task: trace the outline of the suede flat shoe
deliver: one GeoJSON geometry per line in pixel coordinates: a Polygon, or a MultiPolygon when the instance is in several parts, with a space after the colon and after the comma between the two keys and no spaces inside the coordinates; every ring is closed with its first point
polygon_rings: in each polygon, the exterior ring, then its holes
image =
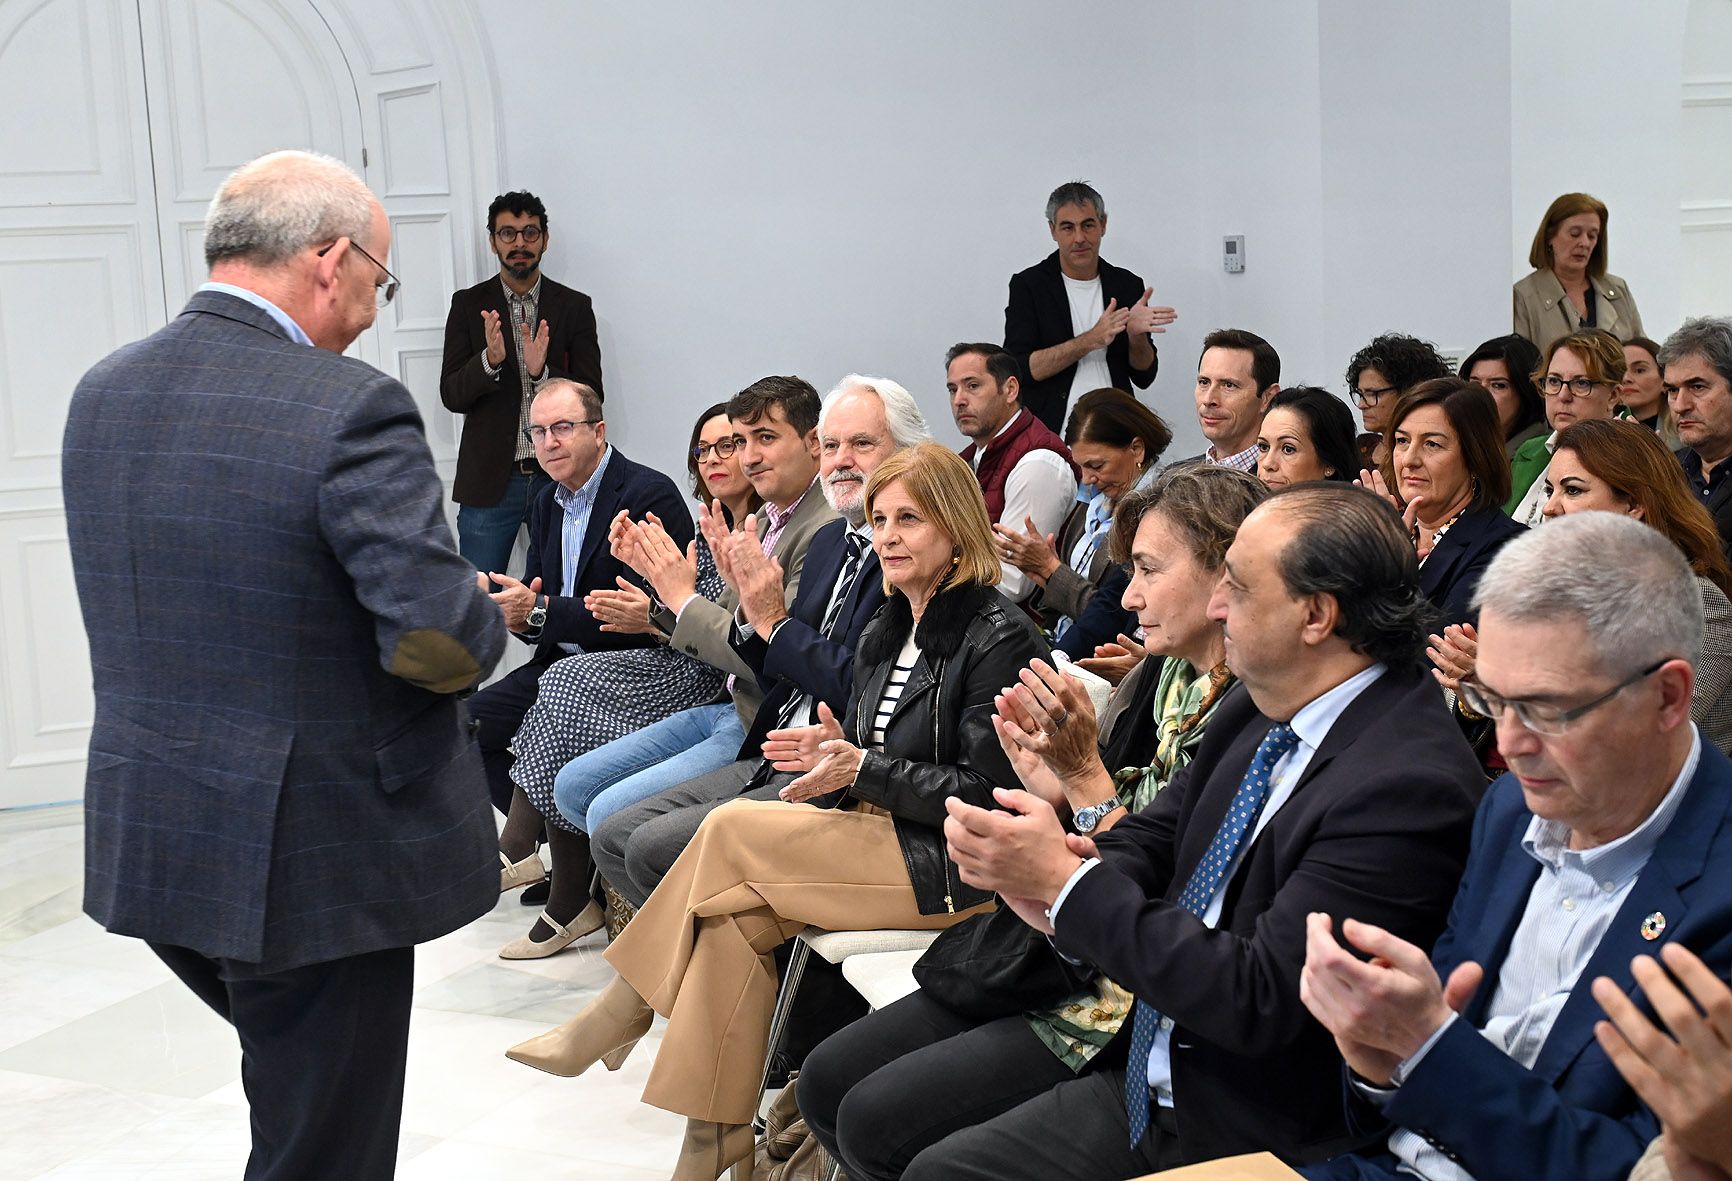
{"type": "Polygon", "coordinates": [[[533,852],[523,860],[513,863],[505,852],[500,852],[501,869],[500,892],[504,893],[517,888],[529,886],[543,881],[547,874],[538,852],[533,852]]]}
{"type": "Polygon", "coordinates": [[[544,908],[539,918],[555,931],[548,939],[538,942],[526,935],[515,939],[500,949],[498,957],[511,960],[522,960],[546,958],[563,950],[577,940],[601,928],[605,922],[605,915],[599,905],[592,901],[568,924],[562,924],[551,917],[544,908]]]}

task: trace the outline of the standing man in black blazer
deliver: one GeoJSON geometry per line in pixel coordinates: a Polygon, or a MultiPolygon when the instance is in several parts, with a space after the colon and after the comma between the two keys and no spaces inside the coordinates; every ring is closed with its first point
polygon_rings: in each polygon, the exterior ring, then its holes
{"type": "Polygon", "coordinates": [[[950,801],[945,835],[964,881],[992,890],[1073,962],[1092,965],[1137,997],[1116,1043],[1129,1055],[1101,1054],[1080,1076],[983,1122],[947,1134],[911,1159],[903,1178],[1124,1177],[1241,1152],[1267,1149],[1291,1161],[1315,1160],[1357,1137],[1345,1122],[1339,1054],[1299,999],[1308,915],[1373,907],[1425,946],[1440,932],[1465,861],[1474,809],[1484,784],[1474,757],[1423,667],[1427,605],[1418,590],[1417,560],[1398,518],[1369,492],[1337,484],[1313,484],[1279,492],[1244,520],[1208,612],[1225,627],[1227,663],[1243,684],[1222,701],[1195,758],[1143,813],[1124,817],[1095,839],[1063,831],[1051,804],[1025,792],[999,791],[1002,812],[950,801]]]}
{"type": "Polygon", "coordinates": [[[520,581],[497,569],[481,571],[502,588],[492,596],[503,608],[507,627],[520,641],[534,645],[535,657],[474,696],[469,702],[494,803],[506,812],[512,795],[510,743],[535,697],[540,677],[557,659],[576,652],[645,646],[658,642],[649,635],[606,632],[582,601],[589,591],[616,589],[616,577],[625,576],[643,585],[642,580],[614,556],[609,544],[609,526],[617,512],[657,515],[683,551],[696,533],[680,490],[668,476],[630,460],[608,443],[599,394],[577,382],[556,378],[546,382],[535,398],[525,438],[533,440],[537,461],[552,479],[530,506],[530,540],[524,575],[520,581]]]}
{"type": "Polygon", "coordinates": [[[603,396],[601,358],[590,296],[543,277],[540,266],[550,238],[544,204],[529,192],[510,192],[495,198],[488,211],[488,246],[501,262],[499,275],[454,294],[445,332],[440,393],[445,408],[465,416],[454,484],[460,551],[480,572],[504,570],[536,495],[549,483],[523,433],[536,389],[552,378],[571,378],[603,396]]]}
{"type": "Polygon", "coordinates": [[[1019,360],[1023,404],[1055,433],[1062,433],[1067,406],[1073,398],[1097,388],[1113,387],[1127,392],[1151,385],[1159,363],[1151,335],[1176,319],[1173,308],[1149,305],[1153,292],[1138,275],[1102,260],[1099,246],[1106,231],[1107,216],[1102,196],[1085,182],[1072,181],[1055,188],[1046,205],[1046,219],[1057,250],[1041,262],[1011,277],[1005,315],[1004,348],[1019,360]]]}

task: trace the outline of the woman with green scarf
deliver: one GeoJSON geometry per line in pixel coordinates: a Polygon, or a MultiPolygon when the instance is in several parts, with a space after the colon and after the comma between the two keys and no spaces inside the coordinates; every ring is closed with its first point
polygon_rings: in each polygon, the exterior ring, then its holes
{"type": "MultiPolygon", "coordinates": [[[[1234,682],[1224,663],[1224,638],[1205,612],[1238,525],[1268,493],[1254,476],[1220,466],[1188,465],[1164,472],[1146,491],[1128,493],[1116,508],[1112,529],[1113,558],[1131,567],[1123,605],[1137,614],[1148,656],[1118,689],[1107,715],[1103,741],[1085,689],[1061,671],[1037,659],[996,700],[995,730],[1025,788],[1052,803],[1076,831],[1096,836],[1133,810],[1143,809],[1192,758],[1219,700],[1234,682]]],[[[924,988],[838,1032],[809,1055],[799,1080],[799,1106],[811,1129],[852,1179],[896,1178],[919,1151],[957,1130],[985,1121],[1083,1071],[1120,1029],[1131,1010],[1132,996],[1103,975],[1070,995],[1053,995],[1033,1011],[980,1019],[956,1011],[924,988]]]]}

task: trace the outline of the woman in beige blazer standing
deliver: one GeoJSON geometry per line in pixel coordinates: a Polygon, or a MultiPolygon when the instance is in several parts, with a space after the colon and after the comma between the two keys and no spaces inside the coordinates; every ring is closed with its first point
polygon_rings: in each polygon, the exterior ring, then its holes
{"type": "Polygon", "coordinates": [[[1607,207],[1597,199],[1584,193],[1568,193],[1556,198],[1549,207],[1530,248],[1529,262],[1535,271],[1514,285],[1513,329],[1544,352],[1554,340],[1585,328],[1601,328],[1624,340],[1644,334],[1639,311],[1625,281],[1607,272],[1607,207]]]}

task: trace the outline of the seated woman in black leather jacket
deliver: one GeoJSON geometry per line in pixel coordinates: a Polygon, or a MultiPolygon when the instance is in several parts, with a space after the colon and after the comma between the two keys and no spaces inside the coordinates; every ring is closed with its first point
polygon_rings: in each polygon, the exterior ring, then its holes
{"type": "Polygon", "coordinates": [[[924,443],[885,460],[867,483],[866,508],[889,599],[860,640],[847,716],[839,722],[821,705],[819,725],[772,732],[764,752],[779,770],[804,772],[784,789],[782,802],[733,801],[709,815],[677,863],[605,955],[621,976],[573,1020],[508,1052],[513,1059],[562,1075],[577,1075],[598,1060],[615,1070],[659,1011],[670,1019],[643,1095],[645,1102],[689,1117],[676,1180],[711,1180],[752,1151],[751,1124],[777,986],[772,950],[810,924],[831,930],[940,929],[987,905],[992,895],[964,884],[946,854],[942,828],[949,795],[992,808],[994,788],[1019,782],[993,730],[994,697],[1047,648],[1029,618],[994,589],[1001,568],[976,478],[954,451],[924,443]]]}

